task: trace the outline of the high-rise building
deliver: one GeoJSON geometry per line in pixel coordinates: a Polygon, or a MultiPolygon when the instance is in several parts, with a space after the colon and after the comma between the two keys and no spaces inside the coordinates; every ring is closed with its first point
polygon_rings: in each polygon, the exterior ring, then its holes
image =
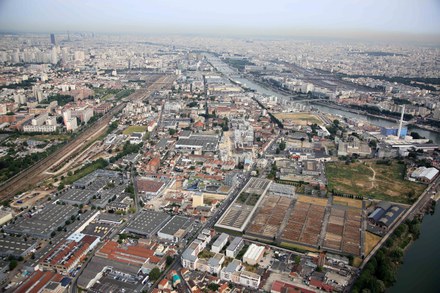
{"type": "Polygon", "coordinates": [[[50,35],[51,44],[55,46],[56,45],[55,36],[52,32],[50,35]]]}
{"type": "Polygon", "coordinates": [[[52,64],[56,64],[58,61],[58,56],[57,51],[55,45],[52,49],[51,56],[51,62],[52,64]]]}

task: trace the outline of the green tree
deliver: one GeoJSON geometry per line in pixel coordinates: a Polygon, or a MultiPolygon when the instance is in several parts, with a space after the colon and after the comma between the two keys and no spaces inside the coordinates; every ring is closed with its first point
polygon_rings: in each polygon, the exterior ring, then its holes
{"type": "Polygon", "coordinates": [[[154,281],[158,280],[161,274],[160,268],[156,267],[154,268],[150,271],[149,276],[150,280],[154,281]]]}
{"type": "Polygon", "coordinates": [[[11,261],[10,259],[9,266],[9,270],[11,270],[11,271],[16,268],[18,264],[17,260],[13,259],[11,261]]]}
{"type": "Polygon", "coordinates": [[[219,286],[219,285],[215,283],[211,283],[207,286],[209,290],[216,292],[218,290],[219,286]]]}
{"type": "Polygon", "coordinates": [[[282,141],[279,145],[279,149],[282,151],[284,151],[286,147],[286,145],[285,141],[282,141]]]}
{"type": "Polygon", "coordinates": [[[172,261],[173,263],[174,258],[172,256],[168,255],[166,259],[166,265],[168,265],[166,266],[171,265],[172,261]]]}

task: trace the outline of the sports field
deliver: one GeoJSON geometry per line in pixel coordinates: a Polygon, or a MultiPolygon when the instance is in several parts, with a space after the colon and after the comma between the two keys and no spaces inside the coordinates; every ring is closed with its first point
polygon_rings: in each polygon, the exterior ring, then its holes
{"type": "Polygon", "coordinates": [[[130,135],[135,132],[144,132],[148,129],[147,128],[146,126],[133,125],[126,128],[123,132],[124,135],[130,135]]]}
{"type": "Polygon", "coordinates": [[[373,160],[357,162],[346,165],[345,162],[332,162],[326,163],[326,173],[328,181],[328,187],[329,191],[335,190],[335,192],[356,195],[378,199],[404,203],[412,203],[423,191],[426,187],[425,185],[409,181],[404,179],[405,165],[394,162],[390,165],[382,164],[378,164],[373,160]],[[411,197],[407,195],[412,193],[415,195],[411,197]]]}
{"type": "Polygon", "coordinates": [[[273,115],[280,120],[285,119],[289,119],[293,121],[293,123],[302,125],[317,124],[323,124],[323,122],[316,115],[309,113],[277,113],[273,115]]]}

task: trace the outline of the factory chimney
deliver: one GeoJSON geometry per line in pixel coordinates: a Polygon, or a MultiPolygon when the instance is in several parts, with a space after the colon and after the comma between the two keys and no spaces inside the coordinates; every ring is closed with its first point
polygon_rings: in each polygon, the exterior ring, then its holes
{"type": "Polygon", "coordinates": [[[402,127],[404,117],[405,105],[403,105],[402,108],[401,116],[398,130],[397,137],[400,139],[402,127]]]}

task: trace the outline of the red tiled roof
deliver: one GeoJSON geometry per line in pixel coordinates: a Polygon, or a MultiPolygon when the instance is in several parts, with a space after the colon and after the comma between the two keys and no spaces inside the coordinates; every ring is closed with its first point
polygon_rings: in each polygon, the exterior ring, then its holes
{"type": "Polygon", "coordinates": [[[314,292],[316,291],[307,289],[294,285],[277,280],[272,283],[271,292],[283,292],[302,293],[316,293],[314,292]]]}
{"type": "Polygon", "coordinates": [[[138,191],[143,192],[150,192],[154,193],[160,190],[164,184],[163,182],[159,181],[152,180],[148,179],[137,179],[136,182],[138,191]]]}
{"type": "Polygon", "coordinates": [[[50,271],[43,272],[41,271],[35,271],[26,282],[22,284],[19,288],[15,290],[15,292],[22,293],[36,293],[38,292],[51,281],[57,282],[61,281],[62,278],[63,280],[63,276],[50,271]]]}

